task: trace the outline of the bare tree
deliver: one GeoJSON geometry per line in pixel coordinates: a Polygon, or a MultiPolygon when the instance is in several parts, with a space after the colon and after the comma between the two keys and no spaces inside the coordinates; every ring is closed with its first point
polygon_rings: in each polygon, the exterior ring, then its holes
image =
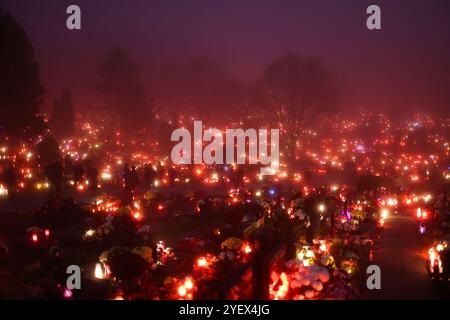
{"type": "Polygon", "coordinates": [[[202,56],[184,61],[172,61],[162,66],[157,74],[153,90],[161,105],[169,106],[172,109],[183,110],[190,109],[203,119],[214,114],[222,116],[228,112],[237,111],[233,108],[240,104],[241,94],[240,84],[217,62],[206,57],[202,56]]]}
{"type": "Polygon", "coordinates": [[[74,130],[75,114],[71,97],[69,90],[65,90],[62,95],[54,100],[52,109],[51,124],[57,138],[64,138],[68,137],[72,135],[74,130]]]}
{"type": "Polygon", "coordinates": [[[27,139],[32,138],[43,131],[44,127],[42,117],[37,116],[41,104],[44,91],[40,81],[39,66],[36,60],[33,47],[23,29],[11,15],[0,8],[0,130],[2,127],[11,138],[23,138],[27,139]]]}
{"type": "Polygon", "coordinates": [[[287,139],[285,146],[288,156],[291,160],[296,159],[299,139],[308,122],[321,113],[329,110],[336,97],[336,91],[331,78],[330,72],[319,59],[310,57],[308,58],[302,58],[295,54],[287,53],[269,64],[264,71],[264,83],[273,113],[279,123],[282,133],[287,139]]]}
{"type": "Polygon", "coordinates": [[[153,106],[147,97],[146,90],[141,78],[141,67],[132,60],[125,49],[121,48],[114,48],[102,62],[99,70],[100,80],[98,87],[99,91],[107,97],[109,107],[116,112],[120,119],[122,127],[129,129],[140,129],[149,126],[150,122],[153,118],[153,106]]]}

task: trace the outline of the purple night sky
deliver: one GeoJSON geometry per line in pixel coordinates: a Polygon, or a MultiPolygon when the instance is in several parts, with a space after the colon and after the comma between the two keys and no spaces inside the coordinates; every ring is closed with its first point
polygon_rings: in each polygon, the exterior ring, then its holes
{"type": "Polygon", "coordinates": [[[347,110],[364,107],[374,110],[430,110],[448,113],[450,97],[450,2],[445,0],[421,1],[381,1],[349,0],[343,1],[321,0],[314,1],[286,0],[229,0],[225,1],[145,0],[122,1],[116,0],[77,1],[55,0],[2,0],[2,4],[13,14],[25,29],[34,45],[41,68],[41,75],[46,91],[44,108],[48,108],[53,98],[65,88],[71,88],[77,109],[96,102],[95,83],[98,66],[101,60],[112,47],[123,46],[142,65],[144,78],[151,88],[153,69],[159,63],[172,59],[187,59],[199,55],[204,55],[216,60],[240,81],[249,82],[259,77],[265,65],[285,51],[293,51],[305,56],[320,56],[339,80],[342,92],[341,107],[347,110]],[[380,5],[382,12],[382,31],[368,31],[365,26],[366,16],[365,11],[370,3],[380,5]],[[82,31],[70,31],[65,28],[66,7],[71,4],[80,5],[82,12],[82,31]]]}

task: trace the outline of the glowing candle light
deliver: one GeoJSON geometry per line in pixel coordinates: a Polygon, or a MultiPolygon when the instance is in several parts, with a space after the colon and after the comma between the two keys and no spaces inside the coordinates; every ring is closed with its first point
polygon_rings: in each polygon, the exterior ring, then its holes
{"type": "Polygon", "coordinates": [[[178,295],[182,298],[186,296],[187,292],[187,290],[185,286],[184,285],[180,285],[182,286],[179,286],[178,291],[178,295]]]}
{"type": "Polygon", "coordinates": [[[64,291],[64,298],[68,299],[72,298],[73,294],[71,290],[67,288],[64,291]]]}

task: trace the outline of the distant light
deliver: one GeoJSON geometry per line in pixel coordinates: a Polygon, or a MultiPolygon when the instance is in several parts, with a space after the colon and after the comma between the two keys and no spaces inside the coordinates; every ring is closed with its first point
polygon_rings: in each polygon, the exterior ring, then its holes
{"type": "Polygon", "coordinates": [[[203,258],[199,258],[197,261],[197,265],[200,267],[205,267],[207,266],[207,262],[206,258],[202,257],[203,258]]]}
{"type": "Polygon", "coordinates": [[[95,267],[94,276],[95,278],[100,279],[104,279],[105,277],[102,266],[100,263],[96,263],[95,267]]]}
{"type": "Polygon", "coordinates": [[[73,294],[71,290],[67,288],[64,290],[64,298],[68,299],[72,298],[73,294]]]}
{"type": "Polygon", "coordinates": [[[109,172],[103,172],[101,176],[102,180],[111,180],[112,178],[112,174],[109,172]]]}
{"type": "Polygon", "coordinates": [[[178,293],[180,297],[182,297],[186,296],[187,292],[186,287],[183,285],[181,285],[178,289],[178,293]]]}
{"type": "Polygon", "coordinates": [[[387,209],[382,209],[381,214],[382,219],[385,220],[387,219],[389,214],[389,210],[387,209]]]}
{"type": "Polygon", "coordinates": [[[133,216],[135,218],[133,219],[139,220],[143,217],[142,216],[140,212],[135,212],[133,216]]]}
{"type": "Polygon", "coordinates": [[[194,286],[192,280],[190,278],[186,278],[186,280],[184,286],[186,289],[191,290],[193,287],[194,286]]]}

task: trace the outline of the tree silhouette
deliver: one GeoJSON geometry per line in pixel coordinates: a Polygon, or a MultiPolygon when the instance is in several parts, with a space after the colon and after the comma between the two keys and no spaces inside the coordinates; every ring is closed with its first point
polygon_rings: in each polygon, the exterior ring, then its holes
{"type": "Polygon", "coordinates": [[[99,70],[100,80],[98,87],[99,91],[107,97],[109,107],[116,111],[119,116],[121,124],[124,128],[131,129],[140,129],[144,127],[148,127],[152,117],[152,106],[147,98],[144,86],[141,79],[140,67],[134,62],[123,48],[117,48],[112,50],[102,63],[99,70]]]}
{"type": "Polygon", "coordinates": [[[39,160],[40,163],[45,165],[55,160],[56,159],[60,159],[60,152],[58,143],[55,138],[54,138],[50,136],[45,136],[36,146],[37,152],[39,160]]]}
{"type": "Polygon", "coordinates": [[[375,190],[382,187],[388,188],[392,188],[393,186],[393,179],[389,177],[385,177],[372,175],[364,175],[359,178],[357,182],[357,188],[359,192],[375,190]]]}
{"type": "Polygon", "coordinates": [[[64,138],[69,136],[73,134],[75,118],[75,115],[72,100],[69,91],[65,90],[61,97],[55,99],[53,105],[52,109],[51,126],[54,130],[55,134],[58,138],[64,138]]]}
{"type": "Polygon", "coordinates": [[[5,133],[15,140],[21,138],[30,138],[43,128],[42,122],[42,118],[37,116],[42,99],[43,89],[40,82],[39,67],[35,59],[33,47],[30,42],[25,32],[17,22],[11,15],[0,8],[0,126],[4,126],[5,133]]]}
{"type": "Polygon", "coordinates": [[[273,109],[273,114],[280,124],[282,133],[287,137],[287,155],[292,159],[296,153],[298,140],[307,122],[311,120],[321,112],[328,111],[336,96],[336,92],[332,82],[330,73],[318,58],[302,58],[295,54],[287,53],[269,64],[264,71],[264,83],[270,104],[273,109]]]}
{"type": "Polygon", "coordinates": [[[172,132],[177,128],[174,125],[164,121],[162,121],[159,125],[157,134],[158,140],[158,149],[160,153],[164,156],[170,156],[170,153],[172,148],[175,143],[171,142],[171,136],[172,132]]]}
{"type": "Polygon", "coordinates": [[[155,78],[153,86],[158,98],[158,102],[172,109],[182,110],[191,109],[199,118],[204,119],[214,114],[223,117],[226,113],[236,114],[236,107],[240,102],[242,93],[242,89],[240,85],[219,63],[204,56],[199,56],[184,62],[173,61],[163,66],[155,78]]]}

